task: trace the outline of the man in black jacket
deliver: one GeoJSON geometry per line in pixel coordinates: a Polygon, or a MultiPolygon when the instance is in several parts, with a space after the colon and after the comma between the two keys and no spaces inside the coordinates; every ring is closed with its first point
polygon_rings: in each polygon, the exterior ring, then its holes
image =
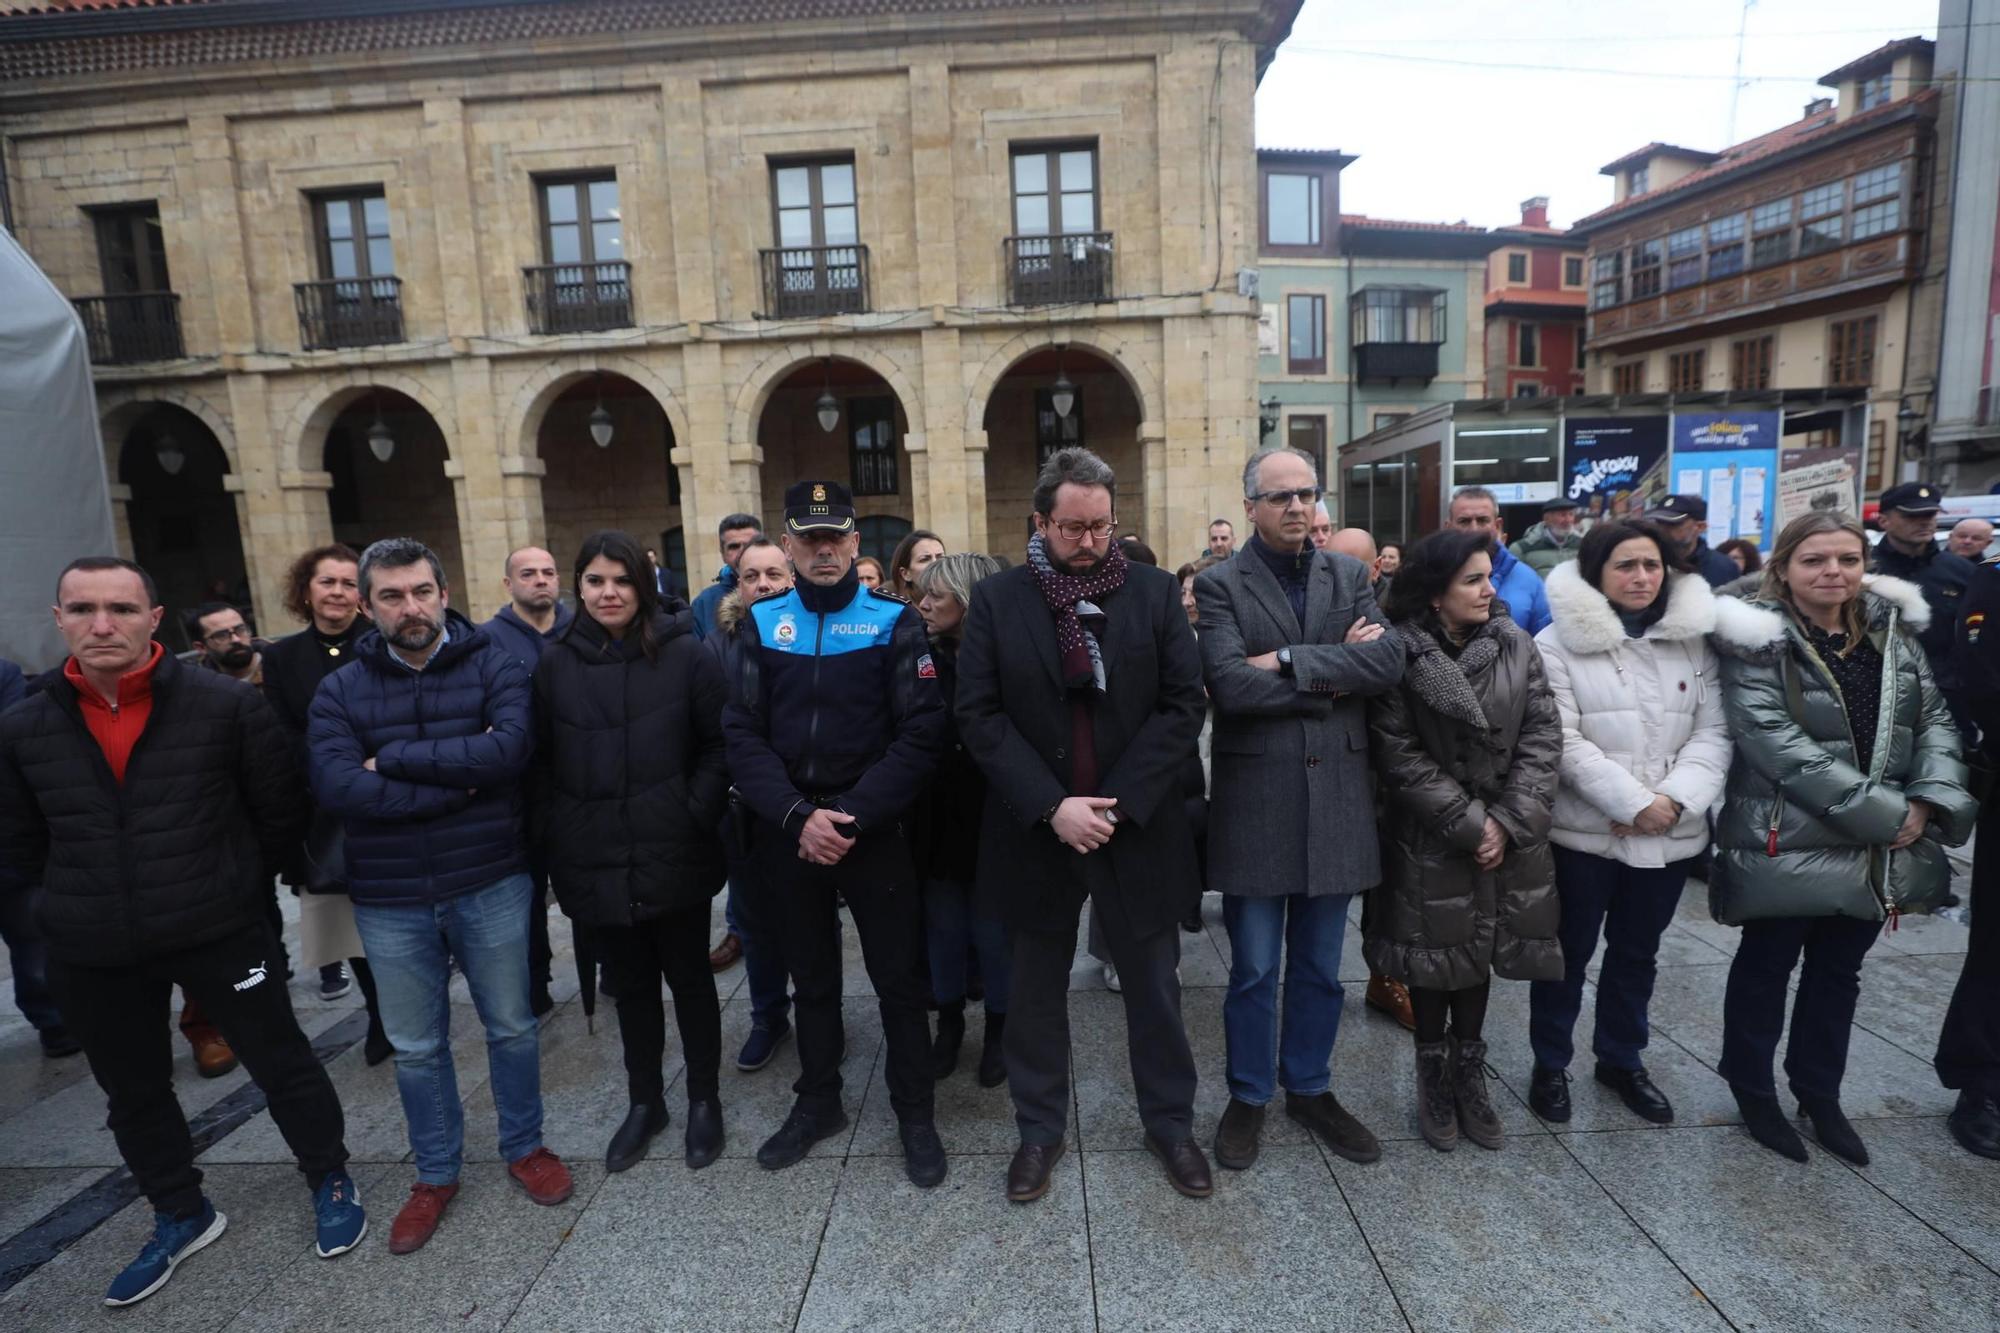
{"type": "Polygon", "coordinates": [[[126,560],[89,558],[72,562],[59,579],[55,616],[72,654],[38,693],[0,719],[0,893],[18,893],[38,878],[44,889],[37,921],[49,943],[49,984],[109,1101],[108,1128],[157,1214],[153,1239],[108,1289],[107,1305],[134,1304],[165,1284],[178,1262],[219,1237],[227,1221],[204,1196],[186,1118],[173,1092],[170,1039],[161,1020],[172,985],[179,984],[221,1030],[263,1092],[315,1195],[319,1255],[329,1258],[358,1244],[366,1225],[346,1164],[341,1108],[330,1081],[293,1016],[262,907],[272,878],[301,831],[306,807],[297,764],[271,711],[258,692],[217,674],[185,668],[153,639],[163,612],[149,575],[126,560]]]}
{"type": "Polygon", "coordinates": [[[1973,737],[1970,715],[1954,652],[1954,641],[1962,611],[1965,593],[1976,567],[1970,561],[1939,546],[1936,540],[1937,516],[1942,507],[1942,490],[1926,483],[1910,482],[1888,488],[1880,497],[1878,522],[1884,536],[1874,549],[1869,570],[1917,584],[1931,610],[1931,624],[1917,635],[1939,688],[1969,743],[1973,737]]]}
{"type": "Polygon", "coordinates": [[[747,607],[723,718],[732,780],[752,815],[753,886],[793,979],[801,1072],[795,1106],[782,1127],[758,1151],[766,1169],[788,1168],[847,1123],[841,1097],[840,951],[836,902],[844,900],[853,916],[879,1002],[886,1043],[886,1076],[911,1182],[926,1188],[944,1180],[948,1163],[934,1126],[921,920],[912,858],[899,822],[933,772],[944,743],[943,704],[922,621],[914,610],[892,596],[861,588],[854,567],[860,539],[850,493],[836,482],[800,482],[787,489],[784,544],[799,576],[793,589],[747,607]]]}
{"type": "Polygon", "coordinates": [[[1004,1054],[1022,1142],[1008,1171],[1007,1197],[1020,1203],[1042,1197],[1062,1148],[1069,1102],[1067,992],[1080,908],[1089,896],[1121,981],[1133,1075],[1148,1146],[1164,1163],[1174,1189],[1195,1198],[1213,1192],[1208,1162],[1191,1135],[1197,1074],[1180,1012],[1177,922],[1200,891],[1198,861],[1181,800],[1180,774],[1196,746],[1206,710],[1200,654],[1171,574],[1128,562],[1112,543],[1115,476],[1109,466],[1085,449],[1064,449],[1043,466],[1034,494],[1035,524],[1026,564],[984,580],[973,591],[959,656],[955,712],[961,739],[989,780],[979,856],[979,891],[1002,902],[1014,934],[1014,976],[1004,1054]]]}

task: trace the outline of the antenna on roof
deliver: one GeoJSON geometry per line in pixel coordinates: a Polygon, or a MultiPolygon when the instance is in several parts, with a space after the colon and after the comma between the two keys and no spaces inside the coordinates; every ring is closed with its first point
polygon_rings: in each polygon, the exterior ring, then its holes
{"type": "Polygon", "coordinates": [[[1741,92],[1744,88],[1743,69],[1749,11],[1757,0],[1744,0],[1737,39],[1734,77],[1726,133],[1724,143],[1725,149],[1736,144],[1736,125],[1741,92]]]}

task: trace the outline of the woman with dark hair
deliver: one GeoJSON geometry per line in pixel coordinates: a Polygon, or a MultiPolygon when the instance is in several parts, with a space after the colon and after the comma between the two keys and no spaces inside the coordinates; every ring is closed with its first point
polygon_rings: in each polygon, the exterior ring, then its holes
{"type": "MultiPolygon", "coordinates": [[[[323,678],[353,660],[355,643],[370,627],[358,585],[359,554],[344,544],[334,543],[310,549],[291,563],[282,604],[305,628],[269,645],[264,652],[262,690],[305,764],[308,709],[323,678]]],[[[300,965],[319,968],[322,999],[338,999],[349,990],[342,960],[362,992],[369,1018],[363,1058],[372,1067],[394,1053],[381,1023],[373,976],[365,958],[344,883],[343,835],[340,821],[315,809],[305,842],[284,878],[300,896],[300,965]]]]}
{"type": "Polygon", "coordinates": [[[919,594],[916,587],[916,579],[929,564],[945,554],[945,545],[935,532],[915,528],[900,542],[891,556],[889,568],[892,585],[888,590],[897,597],[914,605],[919,594]]]}
{"type": "Polygon", "coordinates": [[[552,887],[565,913],[590,927],[619,983],[617,1001],[631,1107],[606,1151],[607,1170],[623,1171],[644,1157],[648,1142],[668,1124],[663,1073],[665,1021],[658,978],[671,988],[685,1062],[688,1112],[684,1154],[691,1170],[713,1163],[725,1140],[719,1098],[720,1010],[708,956],[710,901],[725,879],[719,834],[729,781],[720,720],[725,691],[720,665],[694,636],[691,610],[665,611],[638,542],[622,532],[600,532],[586,540],[574,563],[573,586],[579,612],[570,628],[547,648],[536,671],[535,832],[546,853],[552,887]]]}
{"type": "Polygon", "coordinates": [[[1554,567],[1546,583],[1553,621],[1535,637],[1564,730],[1552,832],[1564,973],[1559,980],[1534,982],[1530,991],[1530,1036],[1535,1058],[1529,1102],[1546,1121],[1565,1122],[1572,1116],[1567,1074],[1588,966],[1602,937],[1605,949],[1596,984],[1595,1080],[1612,1088],[1631,1111],[1654,1123],[1671,1123],[1674,1110],[1642,1065],[1658,945],[1678,906],[1691,864],[1708,845],[1707,811],[1720,796],[1732,752],[1712,650],[1705,639],[1716,622],[1716,596],[1652,523],[1616,519],[1600,523],[1581,541],[1576,560],[1554,567]]]}
{"type": "Polygon", "coordinates": [[[1968,838],[1976,812],[1957,732],[1917,638],[1932,614],[1921,589],[1898,578],[1867,574],[1867,537],[1853,518],[1823,509],[1799,516],[1780,531],[1757,601],[1719,600],[1716,634],[1725,712],[1735,742],[1710,885],[1710,910],[1717,922],[1743,927],[1725,991],[1721,1074],[1728,1080],[1749,1133],[1766,1147],[1798,1162],[1809,1160],[1804,1144],[1779,1105],[1773,1071],[1793,971],[1799,972],[1785,1063],[1789,1084],[1823,1148],[1861,1166],[1869,1154],[1838,1102],[1865,956],[1886,922],[1936,907],[1948,892],[1949,868],[1943,849],[1968,838]]]}
{"type": "Polygon", "coordinates": [[[1408,658],[1399,686],[1370,700],[1370,742],[1385,801],[1383,882],[1369,897],[1364,953],[1370,968],[1409,987],[1415,1028],[1418,1109],[1421,1132],[1434,1148],[1449,1152],[1463,1134],[1490,1150],[1502,1147],[1505,1133],[1486,1086],[1483,1026],[1492,976],[1551,981],[1563,975],[1548,837],[1562,743],[1561,724],[1535,646],[1493,592],[1491,539],[1482,533],[1452,529],[1428,536],[1407,553],[1384,610],[1408,658]]]}
{"type": "Polygon", "coordinates": [[[1720,553],[1731,558],[1741,572],[1745,574],[1757,573],[1762,570],[1763,558],[1756,544],[1745,539],[1736,538],[1722,542],[1716,549],[1720,553]]]}

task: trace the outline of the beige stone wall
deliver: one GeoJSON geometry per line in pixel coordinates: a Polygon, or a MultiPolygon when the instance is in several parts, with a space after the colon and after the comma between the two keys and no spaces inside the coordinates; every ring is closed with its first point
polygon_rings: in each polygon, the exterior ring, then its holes
{"type": "Polygon", "coordinates": [[[1006,376],[1022,359],[1053,346],[1085,347],[1117,366],[1116,376],[1084,375],[1089,438],[1120,470],[1120,520],[1167,556],[1199,548],[1210,515],[1233,510],[1234,475],[1256,439],[1254,303],[1235,295],[1237,269],[1254,262],[1256,223],[1251,115],[1256,53],[1232,27],[1097,34],[1081,22],[1060,37],[933,39],[899,30],[897,46],[822,54],[719,49],[613,62],[550,45],[532,64],[376,52],[351,67],[259,67],[247,81],[158,79],[110,98],[79,90],[46,101],[0,92],[0,127],[21,240],[66,294],[102,290],[87,207],[157,199],[188,352],[185,361],[99,371],[108,450],[115,459],[140,403],[194,401],[227,455],[256,608],[263,624],[282,625],[277,583],[292,554],[315,542],[411,529],[439,547],[470,611],[490,613],[506,552],[535,541],[567,561],[585,532],[615,522],[654,542],[684,526],[696,586],[712,571],[714,521],[737,508],[775,518],[783,485],[810,470],[845,476],[845,434],[821,435],[807,393],[776,387],[823,356],[858,362],[889,387],[903,423],[898,493],[862,505],[940,531],[949,546],[1018,553],[1032,475],[1031,381],[1006,376]],[[1079,307],[1008,308],[1001,242],[1011,231],[1010,146],[1088,140],[1098,146],[1100,227],[1114,232],[1115,299],[1079,307]],[[818,320],[763,320],[758,251],[774,244],[769,172],[774,157],[851,154],[872,278],[871,313],[818,320]],[[616,173],[635,291],[635,328],[557,337],[528,334],[522,268],[542,261],[535,178],[584,170],[616,173]],[[406,339],[386,347],[303,353],[292,285],[319,277],[309,202],[314,193],[378,185],[387,192],[406,339]],[[416,405],[391,466],[355,460],[365,516],[334,524],[327,433],[386,390],[416,405]],[[568,388],[597,372],[624,378],[649,395],[650,426],[624,420],[642,406],[619,400],[618,444],[604,453],[585,443],[568,388]],[[666,467],[677,468],[684,503],[667,504],[666,467]]]}

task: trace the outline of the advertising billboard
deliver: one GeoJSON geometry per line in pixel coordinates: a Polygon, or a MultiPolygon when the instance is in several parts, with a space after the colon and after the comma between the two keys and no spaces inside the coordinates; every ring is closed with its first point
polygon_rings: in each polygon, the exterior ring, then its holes
{"type": "Polygon", "coordinates": [[[1638,515],[1667,493],[1668,425],[1664,417],[1567,418],[1564,438],[1563,495],[1580,505],[1580,518],[1586,523],[1638,515]]]}
{"type": "Polygon", "coordinates": [[[1782,419],[1778,412],[1676,412],[1673,417],[1670,470],[1675,494],[1699,495],[1707,505],[1706,538],[1711,547],[1731,538],[1743,538],[1768,551],[1776,530],[1777,510],[1776,487],[1782,419]]]}

